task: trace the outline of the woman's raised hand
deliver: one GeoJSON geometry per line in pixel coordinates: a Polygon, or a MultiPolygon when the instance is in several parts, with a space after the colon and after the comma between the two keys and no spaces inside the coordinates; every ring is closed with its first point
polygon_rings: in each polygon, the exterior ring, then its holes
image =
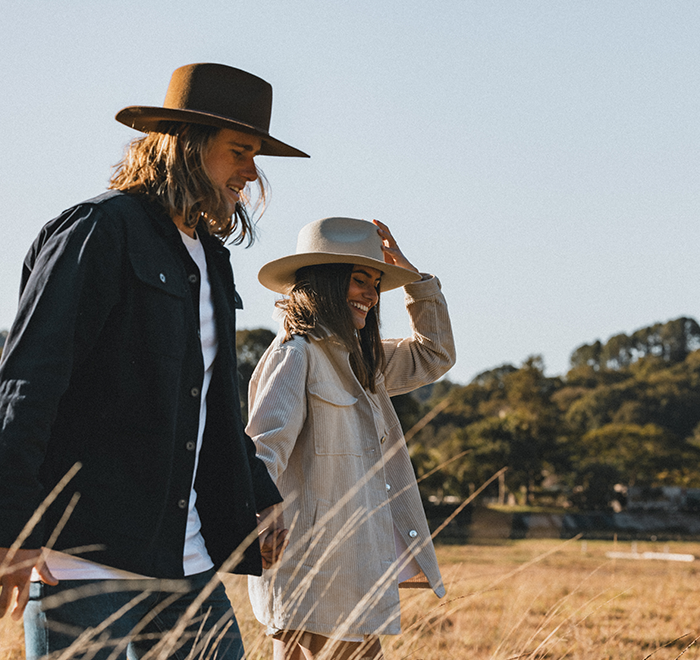
{"type": "Polygon", "coordinates": [[[382,239],[382,246],[385,262],[397,266],[419,273],[418,269],[411,264],[402,252],[393,236],[387,226],[374,218],[373,222],[377,227],[378,233],[382,239]]]}

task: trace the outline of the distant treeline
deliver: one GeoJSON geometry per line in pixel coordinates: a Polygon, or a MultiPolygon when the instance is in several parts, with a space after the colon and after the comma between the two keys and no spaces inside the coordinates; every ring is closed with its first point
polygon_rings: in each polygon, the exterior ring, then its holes
{"type": "Polygon", "coordinates": [[[605,343],[584,344],[572,352],[570,371],[563,377],[545,377],[541,357],[531,357],[518,368],[507,364],[481,374],[465,387],[442,381],[434,386],[427,401],[397,401],[407,428],[447,397],[449,405],[420,431],[411,442],[411,453],[419,478],[462,452],[467,454],[426,477],[422,484],[424,495],[440,499],[449,494],[463,499],[505,465],[508,469],[503,479],[485,492],[488,496],[522,504],[568,505],[589,511],[624,506],[626,488],[632,485],[652,487],[666,485],[700,488],[700,327],[693,318],[680,318],[612,337],[605,343]]]}

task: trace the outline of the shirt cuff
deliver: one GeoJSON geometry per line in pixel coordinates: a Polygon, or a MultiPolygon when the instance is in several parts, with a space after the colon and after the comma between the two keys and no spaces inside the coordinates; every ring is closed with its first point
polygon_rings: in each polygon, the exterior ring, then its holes
{"type": "Polygon", "coordinates": [[[441,284],[438,278],[433,275],[425,273],[421,273],[421,280],[404,285],[405,300],[406,304],[420,300],[433,297],[441,293],[441,284]]]}

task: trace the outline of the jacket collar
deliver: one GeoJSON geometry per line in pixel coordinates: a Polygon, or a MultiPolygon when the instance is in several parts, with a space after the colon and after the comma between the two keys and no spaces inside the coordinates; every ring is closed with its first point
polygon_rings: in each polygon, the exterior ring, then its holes
{"type": "MultiPolygon", "coordinates": [[[[133,196],[140,204],[151,220],[157,232],[165,239],[178,245],[182,243],[180,235],[177,227],[160,202],[152,197],[141,193],[134,193],[133,196]]],[[[213,253],[225,258],[227,261],[230,257],[230,251],[215,237],[210,234],[200,221],[197,227],[197,234],[205,249],[209,254],[213,253]]]]}
{"type": "Polygon", "coordinates": [[[352,384],[353,389],[352,394],[359,398],[365,398],[367,394],[357,378],[351,366],[349,352],[345,345],[339,340],[335,336],[331,336],[320,338],[309,336],[312,342],[329,357],[339,371],[343,379],[348,384],[352,384]]]}

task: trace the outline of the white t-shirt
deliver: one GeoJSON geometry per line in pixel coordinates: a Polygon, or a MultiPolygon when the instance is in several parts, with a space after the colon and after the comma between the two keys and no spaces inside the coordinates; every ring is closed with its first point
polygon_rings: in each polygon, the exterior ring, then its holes
{"type": "Polygon", "coordinates": [[[200,272],[199,314],[200,318],[200,339],[204,365],[204,376],[201,392],[201,401],[194,473],[189,502],[189,512],[186,533],[183,562],[185,575],[193,575],[210,569],[214,566],[206,549],[204,539],[200,532],[201,524],[195,504],[197,496],[194,484],[206,421],[206,396],[211,380],[214,361],[218,347],[213,303],[211,297],[211,291],[204,249],[197,237],[192,238],[180,231],[183,241],[200,272]]]}

